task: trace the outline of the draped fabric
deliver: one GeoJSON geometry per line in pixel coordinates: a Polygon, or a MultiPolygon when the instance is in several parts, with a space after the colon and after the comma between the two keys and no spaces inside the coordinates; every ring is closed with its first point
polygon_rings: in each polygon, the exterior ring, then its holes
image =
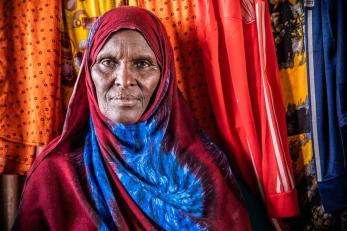
{"type": "MultiPolygon", "coordinates": [[[[235,170],[253,191],[263,199],[267,208],[270,217],[285,217],[298,215],[299,210],[293,176],[292,163],[289,151],[286,131],[285,114],[282,97],[275,50],[267,2],[258,0],[228,1],[222,1],[200,0],[197,10],[197,18],[200,44],[204,57],[205,70],[209,87],[208,92],[213,103],[213,109],[218,125],[223,137],[223,142],[230,155],[235,170]]],[[[277,221],[273,219],[275,227],[279,229],[277,221]]]]}
{"type": "MultiPolygon", "coordinates": [[[[112,170],[117,175],[131,197],[146,215],[160,226],[166,230],[203,230],[208,228],[198,222],[203,216],[204,191],[214,190],[210,188],[203,190],[202,181],[188,170],[191,163],[182,166],[176,156],[175,149],[168,153],[161,149],[160,143],[164,135],[162,129],[157,129],[157,125],[155,119],[149,121],[143,122],[136,126],[131,125],[127,126],[122,125],[118,126],[113,129],[113,134],[125,141],[121,146],[127,167],[122,164],[115,158],[109,161],[113,163],[112,170]]],[[[98,213],[102,218],[103,224],[100,226],[113,230],[117,228],[117,216],[113,205],[116,201],[117,196],[113,195],[110,183],[107,178],[106,170],[102,162],[95,132],[91,123],[91,131],[86,138],[85,161],[89,182],[98,213]]]]}
{"type": "Polygon", "coordinates": [[[0,173],[26,174],[34,159],[36,147],[45,145],[61,131],[62,121],[60,77],[60,40],[61,6],[60,1],[37,0],[27,1],[0,1],[0,16],[0,101],[0,173]]]}
{"type": "Polygon", "coordinates": [[[308,75],[310,95],[312,133],[318,186],[319,192],[325,211],[331,213],[347,209],[347,136],[347,99],[346,95],[347,85],[346,55],[347,49],[345,44],[347,37],[345,14],[347,6],[345,1],[336,0],[332,1],[318,1],[313,4],[308,5],[305,9],[306,28],[307,33],[306,36],[308,55],[308,75]]]}
{"type": "Polygon", "coordinates": [[[306,61],[307,55],[305,47],[305,37],[304,2],[300,0],[296,1],[269,1],[273,31],[276,48],[277,58],[279,65],[282,88],[283,99],[286,110],[287,131],[290,151],[293,162],[295,180],[298,193],[301,215],[292,223],[293,229],[306,230],[333,229],[334,220],[332,214],[325,213],[318,192],[316,172],[315,164],[313,156],[311,128],[310,123],[310,107],[308,93],[307,73],[306,72],[307,65],[306,61]]]}
{"type": "Polygon", "coordinates": [[[209,139],[199,128],[193,118],[187,104],[178,90],[175,80],[173,52],[164,28],[157,17],[142,9],[133,7],[119,7],[103,15],[94,25],[78,79],[67,112],[63,133],[49,144],[35,162],[28,176],[19,212],[14,229],[19,230],[31,227],[40,230],[54,227],[58,229],[91,230],[96,228],[115,227],[121,230],[146,230],[181,226],[185,228],[224,230],[250,230],[247,213],[245,209],[236,183],[224,154],[209,139]],[[107,39],[113,32],[123,28],[134,29],[142,34],[154,52],[161,69],[161,79],[153,103],[136,124],[128,125],[110,122],[99,110],[89,68],[93,63],[99,51],[107,39]]]}

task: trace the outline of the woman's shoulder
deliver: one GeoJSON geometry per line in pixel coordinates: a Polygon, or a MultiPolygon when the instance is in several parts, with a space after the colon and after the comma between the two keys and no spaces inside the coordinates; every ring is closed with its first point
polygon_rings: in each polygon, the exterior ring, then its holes
{"type": "Polygon", "coordinates": [[[96,230],[96,219],[92,208],[89,204],[89,192],[83,176],[84,175],[83,166],[79,166],[78,160],[83,158],[83,150],[79,149],[72,152],[52,152],[40,160],[27,178],[22,196],[21,203],[13,230],[96,230]]]}
{"type": "Polygon", "coordinates": [[[77,191],[84,192],[86,179],[84,167],[76,159],[83,159],[83,150],[79,149],[72,152],[68,152],[64,153],[60,152],[53,152],[41,159],[39,163],[36,164],[35,169],[32,169],[26,180],[23,192],[24,199],[33,198],[40,198],[37,203],[41,202],[41,204],[49,203],[53,203],[52,200],[66,200],[60,196],[72,194],[77,191]]]}
{"type": "Polygon", "coordinates": [[[29,173],[27,177],[27,183],[39,181],[40,184],[45,184],[43,183],[52,184],[52,180],[55,180],[54,183],[58,183],[60,182],[56,180],[62,179],[60,180],[66,179],[80,175],[83,168],[83,148],[79,148],[72,151],[67,152],[63,152],[59,151],[49,153],[44,156],[38,156],[34,163],[32,168],[29,173]]]}

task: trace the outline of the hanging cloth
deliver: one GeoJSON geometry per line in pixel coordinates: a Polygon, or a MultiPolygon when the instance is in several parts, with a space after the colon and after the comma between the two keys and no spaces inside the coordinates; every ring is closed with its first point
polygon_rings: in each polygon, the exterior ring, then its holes
{"type": "Polygon", "coordinates": [[[312,130],[313,143],[319,193],[326,212],[333,212],[338,210],[347,208],[347,94],[347,69],[346,71],[347,49],[346,44],[347,38],[347,34],[345,14],[347,8],[346,1],[340,0],[329,1],[324,0],[320,1],[312,1],[311,4],[307,4],[305,9],[307,50],[308,54],[308,74],[310,94],[312,130]]]}
{"type": "Polygon", "coordinates": [[[61,7],[60,1],[39,0],[25,1],[13,0],[15,1],[0,1],[0,7],[1,11],[0,24],[0,73],[0,173],[25,174],[30,167],[35,156],[35,147],[46,145],[52,139],[59,134],[62,124],[62,116],[60,88],[60,39],[61,7]]]}
{"type": "Polygon", "coordinates": [[[274,39],[276,46],[277,59],[279,64],[283,99],[286,111],[287,130],[290,150],[293,161],[294,175],[298,194],[301,213],[294,221],[289,223],[292,229],[299,230],[312,230],[323,229],[330,230],[334,229],[334,220],[338,220],[331,214],[325,213],[319,196],[312,144],[312,139],[310,121],[310,106],[308,94],[308,88],[306,68],[305,30],[304,9],[304,1],[300,0],[292,1],[286,0],[284,1],[269,1],[274,39]]]}
{"type": "MultiPolygon", "coordinates": [[[[270,217],[278,218],[298,215],[299,210],[292,169],[292,163],[288,148],[285,117],[273,38],[272,33],[267,2],[250,0],[236,1],[222,1],[200,0],[197,18],[199,38],[204,56],[204,61],[210,96],[212,100],[215,116],[219,118],[217,122],[224,139],[224,142],[236,171],[253,191],[263,198],[270,217]]],[[[274,222],[276,229],[279,224],[274,222]]]]}

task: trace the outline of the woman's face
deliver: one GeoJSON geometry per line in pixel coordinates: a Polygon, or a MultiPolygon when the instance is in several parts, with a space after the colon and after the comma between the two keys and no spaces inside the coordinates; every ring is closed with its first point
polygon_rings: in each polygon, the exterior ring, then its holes
{"type": "Polygon", "coordinates": [[[96,90],[98,104],[101,111],[106,117],[112,121],[127,124],[131,124],[137,122],[141,116],[146,110],[149,105],[152,96],[160,80],[161,72],[154,53],[144,38],[139,32],[132,30],[122,30],[112,34],[98,54],[95,62],[91,69],[91,74],[96,90]]]}

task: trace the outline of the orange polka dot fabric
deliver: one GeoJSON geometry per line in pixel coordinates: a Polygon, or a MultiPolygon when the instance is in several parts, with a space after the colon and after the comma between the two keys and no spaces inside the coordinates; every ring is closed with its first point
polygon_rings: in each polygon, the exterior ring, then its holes
{"type": "Polygon", "coordinates": [[[43,0],[13,0],[11,1],[0,1],[1,12],[0,19],[0,133],[0,173],[10,173],[25,174],[34,159],[35,147],[45,145],[60,132],[62,124],[62,117],[60,87],[60,45],[61,1],[43,0]]]}
{"type": "Polygon", "coordinates": [[[193,111],[195,117],[198,121],[200,126],[204,129],[215,142],[219,143],[219,138],[216,124],[209,97],[206,79],[204,71],[201,50],[199,46],[197,38],[196,19],[196,5],[198,4],[198,0],[138,0],[138,6],[148,9],[158,17],[159,17],[166,29],[171,43],[174,50],[176,75],[178,86],[189,103],[193,111]]]}
{"type": "Polygon", "coordinates": [[[0,138],[0,173],[25,175],[31,166],[35,156],[36,147],[34,146],[22,144],[5,140],[0,138]]]}

